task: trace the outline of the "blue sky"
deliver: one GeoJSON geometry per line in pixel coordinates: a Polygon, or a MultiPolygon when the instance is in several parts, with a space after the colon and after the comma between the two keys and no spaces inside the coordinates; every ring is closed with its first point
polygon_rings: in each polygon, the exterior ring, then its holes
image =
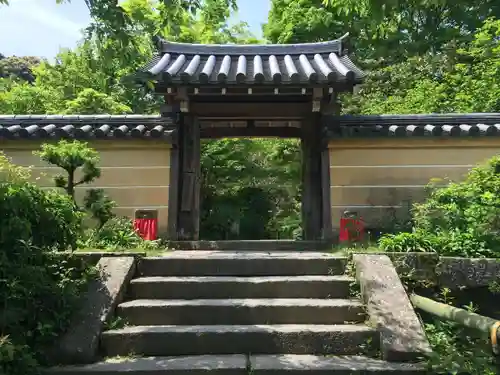
{"type": "MultiPolygon", "coordinates": [[[[0,5],[0,52],[6,56],[15,55],[19,56],[28,55],[51,58],[55,56],[60,48],[73,48],[81,36],[81,31],[89,22],[88,11],[83,0],[74,0],[69,4],[56,5],[56,0],[10,0],[10,7],[0,5]]],[[[248,22],[252,30],[256,35],[261,36],[261,24],[266,21],[270,6],[270,0],[238,0],[239,11],[235,18],[248,22]]]]}

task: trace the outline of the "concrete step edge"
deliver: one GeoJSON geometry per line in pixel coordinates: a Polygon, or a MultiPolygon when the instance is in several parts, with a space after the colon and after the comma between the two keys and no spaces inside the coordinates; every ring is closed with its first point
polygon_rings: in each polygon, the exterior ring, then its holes
{"type": "Polygon", "coordinates": [[[135,326],[130,326],[118,329],[105,331],[101,335],[108,336],[118,335],[157,334],[182,333],[229,333],[233,332],[242,333],[252,333],[259,332],[280,333],[313,332],[323,333],[324,332],[343,332],[355,334],[358,333],[375,332],[375,329],[363,324],[334,324],[330,325],[322,324],[276,324],[272,325],[180,325],[165,325],[147,326],[143,325],[135,326]]]}
{"type": "Polygon", "coordinates": [[[306,355],[286,355],[223,355],[186,356],[174,357],[160,357],[132,358],[119,361],[110,359],[106,361],[87,365],[56,367],[45,369],[44,374],[72,375],[81,374],[117,374],[124,373],[136,375],[149,374],[215,374],[274,374],[294,374],[298,373],[327,374],[338,372],[344,374],[418,374],[426,373],[425,364],[399,363],[385,361],[362,356],[328,356],[306,355]]]}
{"type": "Polygon", "coordinates": [[[280,355],[252,355],[249,357],[250,367],[252,374],[266,373],[279,374],[283,373],[292,374],[299,372],[329,373],[330,372],[338,371],[344,374],[366,374],[370,373],[377,374],[386,374],[394,372],[394,374],[419,374],[426,373],[426,368],[424,364],[389,362],[364,356],[331,356],[291,354],[284,354],[280,355]]]}
{"type": "Polygon", "coordinates": [[[224,251],[199,250],[195,251],[173,251],[168,253],[163,256],[150,256],[142,258],[142,260],[151,261],[174,259],[197,260],[229,259],[236,260],[252,260],[256,259],[275,260],[288,260],[292,259],[296,260],[327,259],[341,260],[344,261],[348,259],[346,256],[338,255],[326,252],[307,252],[277,251],[224,251]]]}
{"type": "Polygon", "coordinates": [[[155,299],[137,299],[125,302],[118,305],[118,309],[125,309],[131,307],[144,307],[148,308],[157,307],[210,306],[239,307],[243,306],[251,308],[257,306],[277,306],[290,307],[307,306],[330,307],[349,307],[358,308],[363,306],[361,301],[354,299],[344,299],[340,298],[328,299],[289,298],[258,298],[246,299],[242,298],[234,299],[203,299],[181,300],[155,299]]]}
{"type": "Polygon", "coordinates": [[[180,283],[234,283],[245,283],[260,284],[267,283],[290,282],[353,282],[355,279],[346,275],[313,275],[309,276],[301,275],[296,276],[142,276],[131,280],[131,284],[165,283],[169,283],[173,282],[180,283]]]}
{"type": "Polygon", "coordinates": [[[73,375],[80,374],[117,374],[126,373],[131,375],[142,374],[177,374],[181,373],[190,374],[215,374],[219,373],[224,374],[232,373],[237,374],[247,374],[248,363],[248,359],[246,355],[239,354],[237,355],[206,355],[196,356],[162,357],[126,358],[122,359],[113,358],[100,362],[86,365],[66,366],[48,368],[43,372],[46,374],[59,374],[57,375],[69,374],[73,375]]]}

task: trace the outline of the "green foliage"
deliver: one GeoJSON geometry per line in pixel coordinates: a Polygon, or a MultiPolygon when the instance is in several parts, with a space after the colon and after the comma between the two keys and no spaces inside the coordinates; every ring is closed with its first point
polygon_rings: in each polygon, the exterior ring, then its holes
{"type": "Polygon", "coordinates": [[[94,275],[93,270],[71,255],[54,251],[67,249],[75,240],[81,229],[81,214],[76,210],[70,197],[52,190],[42,190],[28,181],[29,171],[24,168],[13,166],[5,156],[0,155],[0,228],[0,312],[0,372],[7,375],[28,375],[36,372],[37,365],[46,361],[45,351],[50,345],[57,334],[66,329],[71,316],[78,304],[78,300],[88,281],[94,275]]]}
{"type": "Polygon", "coordinates": [[[442,238],[437,235],[416,230],[413,232],[405,232],[394,234],[387,234],[382,236],[379,240],[379,245],[383,250],[393,252],[429,252],[440,251],[445,244],[442,238]]]}
{"type": "Polygon", "coordinates": [[[19,167],[12,166],[8,158],[0,153],[0,213],[0,247],[6,249],[10,248],[14,249],[19,241],[41,248],[48,248],[65,249],[75,241],[81,229],[82,214],[76,211],[71,198],[52,190],[42,190],[25,179],[29,176],[29,171],[19,167]]]}
{"type": "Polygon", "coordinates": [[[97,229],[99,230],[110,220],[115,216],[112,211],[116,206],[116,203],[107,196],[105,194],[103,189],[89,189],[84,199],[84,208],[89,212],[90,212],[93,219],[97,220],[98,224],[97,229]]]}
{"type": "Polygon", "coordinates": [[[107,95],[90,88],[80,91],[75,99],[69,100],[66,104],[66,108],[65,113],[72,114],[76,113],[83,114],[94,114],[99,113],[103,114],[107,113],[112,114],[125,114],[131,112],[131,108],[114,100],[114,99],[107,95]]]}
{"type": "Polygon", "coordinates": [[[26,83],[22,83],[10,82],[9,80],[0,78],[2,85],[9,89],[0,91],[0,112],[4,114],[19,114],[23,113],[28,114],[36,114],[45,113],[52,114],[57,112],[58,107],[56,103],[61,99],[60,92],[52,88],[43,87],[30,85],[26,83]]]}
{"type": "MultiPolygon", "coordinates": [[[[421,317],[424,322],[424,326],[426,334],[433,351],[428,359],[428,370],[435,374],[460,374],[483,375],[493,375],[497,373],[495,364],[495,360],[491,352],[491,344],[487,333],[465,327],[451,321],[442,321],[428,314],[422,313],[421,317]]],[[[451,294],[449,289],[443,288],[433,297],[442,303],[456,306],[457,302],[451,294]]],[[[472,312],[477,312],[476,306],[472,303],[461,307],[472,312]]]]}
{"type": "Polygon", "coordinates": [[[436,374],[457,374],[486,375],[492,375],[497,374],[490,352],[490,347],[488,335],[462,327],[452,322],[444,322],[436,319],[424,325],[427,336],[434,352],[429,359],[430,370],[436,374]]]}
{"type": "Polygon", "coordinates": [[[265,36],[274,43],[289,43],[323,41],[337,38],[349,32],[352,46],[358,57],[364,59],[377,59],[381,58],[395,62],[405,61],[408,57],[421,55],[427,53],[440,53],[445,49],[450,41],[460,44],[468,42],[471,34],[479,29],[486,18],[500,16],[500,5],[495,0],[457,1],[447,0],[423,1],[419,0],[403,1],[381,0],[383,1],[335,0],[273,0],[268,21],[264,29],[265,36]]]}
{"type": "Polygon", "coordinates": [[[30,71],[32,67],[36,66],[40,63],[40,59],[34,56],[18,57],[19,56],[3,57],[0,54],[0,77],[5,78],[16,78],[30,81],[34,77],[30,76],[30,71]]]}
{"type": "MultiPolygon", "coordinates": [[[[91,183],[101,176],[101,171],[98,166],[99,156],[95,150],[89,147],[87,143],[76,141],[69,142],[61,139],[57,144],[43,144],[40,151],[34,153],[38,155],[45,161],[61,168],[66,172],[66,175],[59,175],[54,178],[56,187],[63,188],[70,197],[75,201],[75,188],[80,185],[91,183]],[[76,172],[81,168],[81,177],[76,181],[76,172]]],[[[87,189],[84,199],[84,207],[98,223],[98,230],[102,228],[107,221],[114,217],[112,210],[116,204],[108,197],[104,193],[103,189],[87,189]]]]}
{"type": "Polygon", "coordinates": [[[472,41],[460,47],[452,43],[441,54],[426,54],[410,58],[398,63],[387,66],[387,64],[373,64],[370,74],[357,95],[344,95],[344,112],[368,114],[393,113],[398,114],[404,113],[475,112],[500,112],[500,89],[500,20],[489,19],[485,21],[483,26],[471,37],[472,41]]]}
{"type": "Polygon", "coordinates": [[[56,187],[64,188],[69,196],[74,199],[75,195],[75,187],[84,184],[91,183],[101,175],[100,169],[98,168],[99,156],[97,152],[91,148],[89,148],[87,143],[76,141],[69,142],[65,140],[61,140],[56,144],[43,144],[40,151],[36,151],[35,154],[40,156],[40,158],[50,164],[60,167],[66,172],[65,176],[62,175],[56,176],[54,180],[56,187]],[[75,173],[80,167],[83,175],[77,182],[75,173]]]}
{"type": "Polygon", "coordinates": [[[443,187],[435,187],[435,183],[430,185],[430,195],[424,203],[415,204],[413,209],[415,230],[413,233],[405,233],[394,235],[388,235],[381,238],[380,243],[381,247],[387,250],[412,251],[436,251],[444,255],[476,257],[500,257],[500,157],[493,157],[486,163],[473,168],[462,182],[449,183],[443,187]]]}
{"type": "MultiPolygon", "coordinates": [[[[95,228],[88,230],[84,237],[79,240],[77,247],[114,250],[119,249],[142,248],[157,248],[158,244],[151,241],[144,241],[135,231],[130,219],[116,219],[113,210],[116,206],[115,202],[106,195],[103,189],[87,189],[83,201],[83,207],[97,224],[95,228]]],[[[93,182],[102,175],[98,164],[100,160],[98,152],[89,147],[87,143],[76,141],[69,142],[61,139],[57,144],[43,144],[40,151],[36,152],[44,161],[61,168],[66,172],[66,176],[55,176],[56,187],[64,188],[69,197],[74,201],[75,197],[75,187],[93,182]],[[80,177],[76,178],[77,172],[81,172],[80,177]]]]}
{"type": "Polygon", "coordinates": [[[88,230],[81,238],[78,242],[78,247],[84,249],[119,250],[133,249],[134,250],[154,250],[159,249],[161,245],[160,241],[146,241],[141,238],[134,229],[133,224],[129,218],[122,218],[114,217],[106,222],[102,227],[88,230]]]}
{"type": "Polygon", "coordinates": [[[201,160],[202,171],[201,214],[201,238],[212,239],[298,238],[301,234],[300,219],[300,184],[301,152],[297,140],[247,140],[226,139],[222,140],[203,142],[201,160]]]}

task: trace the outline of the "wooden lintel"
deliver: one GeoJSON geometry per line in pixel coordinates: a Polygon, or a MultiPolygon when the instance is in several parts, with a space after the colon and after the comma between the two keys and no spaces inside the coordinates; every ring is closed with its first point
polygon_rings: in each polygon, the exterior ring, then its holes
{"type": "Polygon", "coordinates": [[[301,129],[294,127],[252,127],[226,127],[202,128],[200,131],[200,138],[223,138],[256,137],[298,138],[301,138],[301,129]]]}
{"type": "Polygon", "coordinates": [[[242,118],[260,118],[273,119],[277,118],[290,119],[301,118],[310,114],[310,103],[305,102],[291,103],[274,103],[270,102],[248,103],[230,103],[190,102],[190,112],[200,118],[231,118],[235,119],[242,118]]]}
{"type": "Polygon", "coordinates": [[[171,83],[170,84],[158,83],[155,86],[155,92],[162,94],[175,94],[179,88],[186,88],[189,95],[193,95],[196,89],[199,95],[216,96],[221,96],[221,89],[225,87],[227,96],[240,95],[248,95],[250,89],[254,95],[269,95],[274,96],[274,89],[279,88],[279,96],[287,96],[302,95],[303,92],[308,95],[312,95],[314,90],[320,90],[317,92],[322,92],[322,96],[326,95],[333,92],[352,92],[355,83],[346,81],[347,82],[337,82],[332,84],[328,84],[306,85],[308,86],[287,84],[275,85],[277,84],[269,85],[241,84],[234,85],[220,84],[213,84],[205,85],[195,84],[183,85],[171,83]]]}

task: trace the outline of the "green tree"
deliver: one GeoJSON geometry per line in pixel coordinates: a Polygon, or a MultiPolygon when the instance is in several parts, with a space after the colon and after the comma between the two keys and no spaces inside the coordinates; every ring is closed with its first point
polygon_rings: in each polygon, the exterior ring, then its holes
{"type": "Polygon", "coordinates": [[[384,0],[380,1],[332,0],[273,0],[268,23],[264,28],[265,36],[273,42],[283,43],[320,41],[337,38],[346,32],[350,33],[356,56],[362,59],[378,59],[382,58],[391,62],[400,62],[411,56],[420,55],[427,52],[437,53],[443,50],[452,40],[459,44],[470,40],[471,34],[481,27],[485,19],[500,16],[500,4],[494,0],[457,1],[447,0],[420,0],[402,1],[384,0]]]}
{"type": "MultiPolygon", "coordinates": [[[[75,197],[75,188],[81,185],[92,183],[101,176],[101,171],[98,166],[99,156],[97,152],[85,143],[77,141],[69,142],[63,140],[55,144],[43,144],[40,151],[34,152],[43,160],[53,165],[60,167],[66,172],[65,175],[59,175],[54,178],[55,186],[59,188],[63,188],[76,204],[75,197]],[[79,170],[81,171],[81,177],[77,180],[76,175],[79,170]]],[[[92,216],[98,223],[98,229],[100,229],[105,225],[107,221],[114,217],[112,210],[116,205],[112,200],[105,195],[103,189],[88,189],[84,198],[84,208],[88,210],[92,216]]]]}
{"type": "Polygon", "coordinates": [[[131,108],[126,105],[116,101],[111,97],[106,94],[98,92],[90,88],[80,91],[75,99],[67,101],[64,112],[70,114],[94,114],[98,113],[103,114],[107,113],[112,114],[124,114],[132,112],[131,108]]]}
{"type": "Polygon", "coordinates": [[[40,63],[40,59],[36,57],[32,56],[20,57],[14,56],[6,57],[0,54],[0,78],[18,78],[30,82],[34,82],[34,77],[31,70],[34,66],[36,66],[40,63]]]}
{"type": "Polygon", "coordinates": [[[270,238],[297,238],[301,233],[300,193],[301,185],[300,181],[301,155],[299,144],[296,140],[240,139],[224,139],[215,141],[205,141],[202,145],[201,165],[202,169],[202,195],[201,234],[203,238],[216,239],[238,238],[243,239],[270,238]]]}
{"type": "Polygon", "coordinates": [[[472,35],[472,41],[461,48],[448,50],[438,55],[428,53],[422,56],[410,58],[403,62],[373,70],[357,95],[346,95],[343,102],[345,113],[379,114],[384,113],[425,113],[448,112],[500,112],[500,20],[489,19],[485,22],[483,27],[472,35]]]}

